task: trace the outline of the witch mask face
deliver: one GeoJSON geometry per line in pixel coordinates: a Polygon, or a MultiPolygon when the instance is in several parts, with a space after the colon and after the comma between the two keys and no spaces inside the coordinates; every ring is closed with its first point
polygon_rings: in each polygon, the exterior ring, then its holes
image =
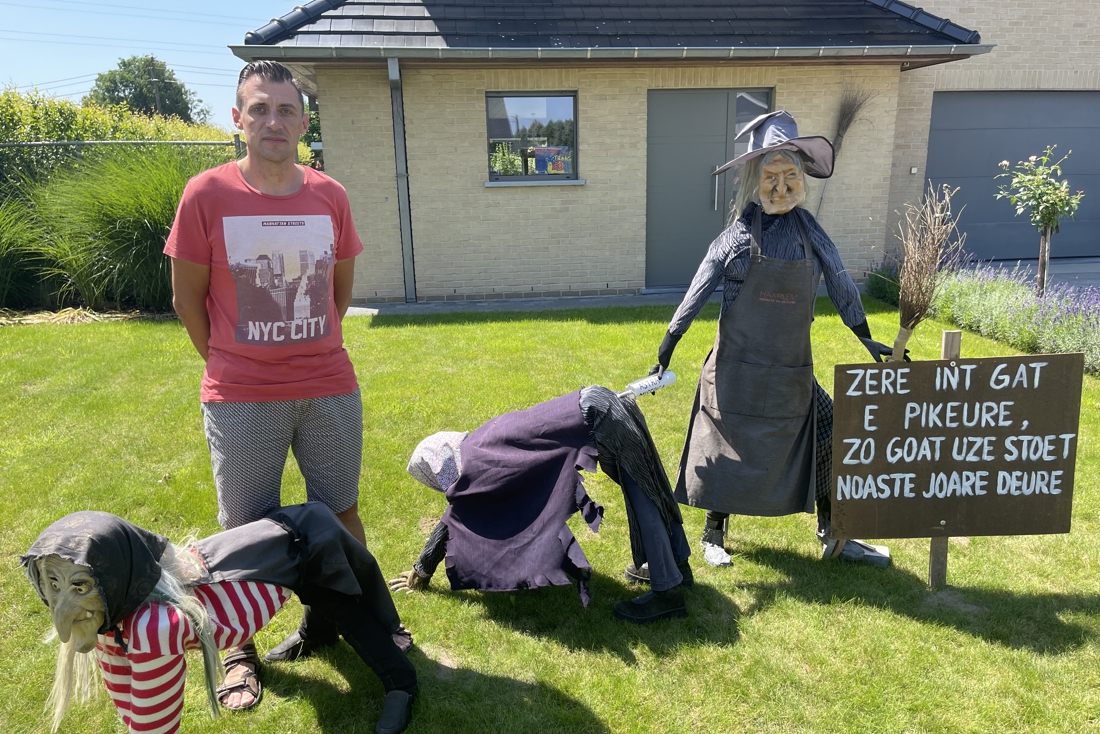
{"type": "Polygon", "coordinates": [[[770,215],[786,214],[805,200],[805,186],[804,177],[801,167],[785,155],[778,155],[761,166],[759,189],[759,195],[764,212],[770,215]]]}
{"type": "Polygon", "coordinates": [[[36,561],[41,593],[45,598],[58,636],[63,643],[71,641],[74,649],[81,653],[90,652],[96,645],[98,630],[103,626],[105,618],[105,605],[90,569],[54,555],[48,555],[36,561]]]}

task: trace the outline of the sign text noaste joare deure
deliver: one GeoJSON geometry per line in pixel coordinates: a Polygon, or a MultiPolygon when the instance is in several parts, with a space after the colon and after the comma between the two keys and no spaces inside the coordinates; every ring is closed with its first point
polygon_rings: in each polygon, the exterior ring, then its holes
{"type": "Polygon", "coordinates": [[[900,363],[838,365],[835,370],[834,393],[833,473],[831,487],[833,538],[865,537],[886,538],[1069,533],[1082,387],[1083,354],[1067,354],[900,363]]]}

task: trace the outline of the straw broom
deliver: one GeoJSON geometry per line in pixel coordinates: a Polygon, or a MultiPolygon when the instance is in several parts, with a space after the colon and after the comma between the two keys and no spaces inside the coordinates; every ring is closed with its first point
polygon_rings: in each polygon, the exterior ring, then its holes
{"type": "Polygon", "coordinates": [[[901,261],[898,274],[899,288],[899,330],[889,361],[902,361],[907,343],[917,325],[927,317],[940,284],[940,271],[956,267],[960,261],[965,235],[958,232],[951,210],[951,198],[958,190],[945,185],[938,190],[930,182],[927,194],[919,204],[906,203],[904,221],[900,223],[898,237],[901,243],[901,261]]]}
{"type": "MultiPolygon", "coordinates": [[[[832,142],[834,150],[834,169],[835,161],[839,158],[845,137],[850,128],[860,117],[862,112],[868,103],[878,95],[860,86],[856,87],[846,85],[842,90],[838,111],[835,135],[832,142]]],[[[819,217],[830,179],[826,179],[823,185],[815,217],[819,217]]]]}

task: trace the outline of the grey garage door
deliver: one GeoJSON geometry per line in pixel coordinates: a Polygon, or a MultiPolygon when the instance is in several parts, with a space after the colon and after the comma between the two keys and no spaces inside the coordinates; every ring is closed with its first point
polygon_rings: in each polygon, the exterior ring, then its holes
{"type": "Polygon", "coordinates": [[[711,241],[722,231],[735,190],[737,172],[729,171],[716,179],[711,174],[719,166],[747,149],[747,141],[734,142],[735,134],[748,122],[769,110],[770,90],[699,89],[650,91],[648,97],[647,162],[646,288],[680,288],[689,284],[711,241]]]}
{"type": "Polygon", "coordinates": [[[1029,224],[1026,213],[1016,218],[1015,207],[1007,201],[993,198],[999,185],[1007,182],[1008,178],[996,179],[1002,159],[1013,163],[1041,152],[1054,143],[1058,156],[1072,150],[1063,170],[1072,190],[1086,191],[1075,221],[1065,221],[1052,241],[1052,257],[1100,257],[1100,92],[999,91],[995,92],[938,92],[934,94],[927,161],[927,176],[934,184],[947,183],[959,189],[955,202],[966,207],[960,218],[960,228],[967,234],[967,249],[978,258],[1003,260],[1032,259],[1038,256],[1038,232],[1029,224]]]}

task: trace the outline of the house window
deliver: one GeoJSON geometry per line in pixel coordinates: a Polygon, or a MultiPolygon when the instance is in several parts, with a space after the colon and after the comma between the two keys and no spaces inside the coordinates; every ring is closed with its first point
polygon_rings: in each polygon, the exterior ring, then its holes
{"type": "Polygon", "coordinates": [[[550,180],[577,180],[576,111],[576,93],[490,93],[486,95],[489,181],[550,180]]]}

